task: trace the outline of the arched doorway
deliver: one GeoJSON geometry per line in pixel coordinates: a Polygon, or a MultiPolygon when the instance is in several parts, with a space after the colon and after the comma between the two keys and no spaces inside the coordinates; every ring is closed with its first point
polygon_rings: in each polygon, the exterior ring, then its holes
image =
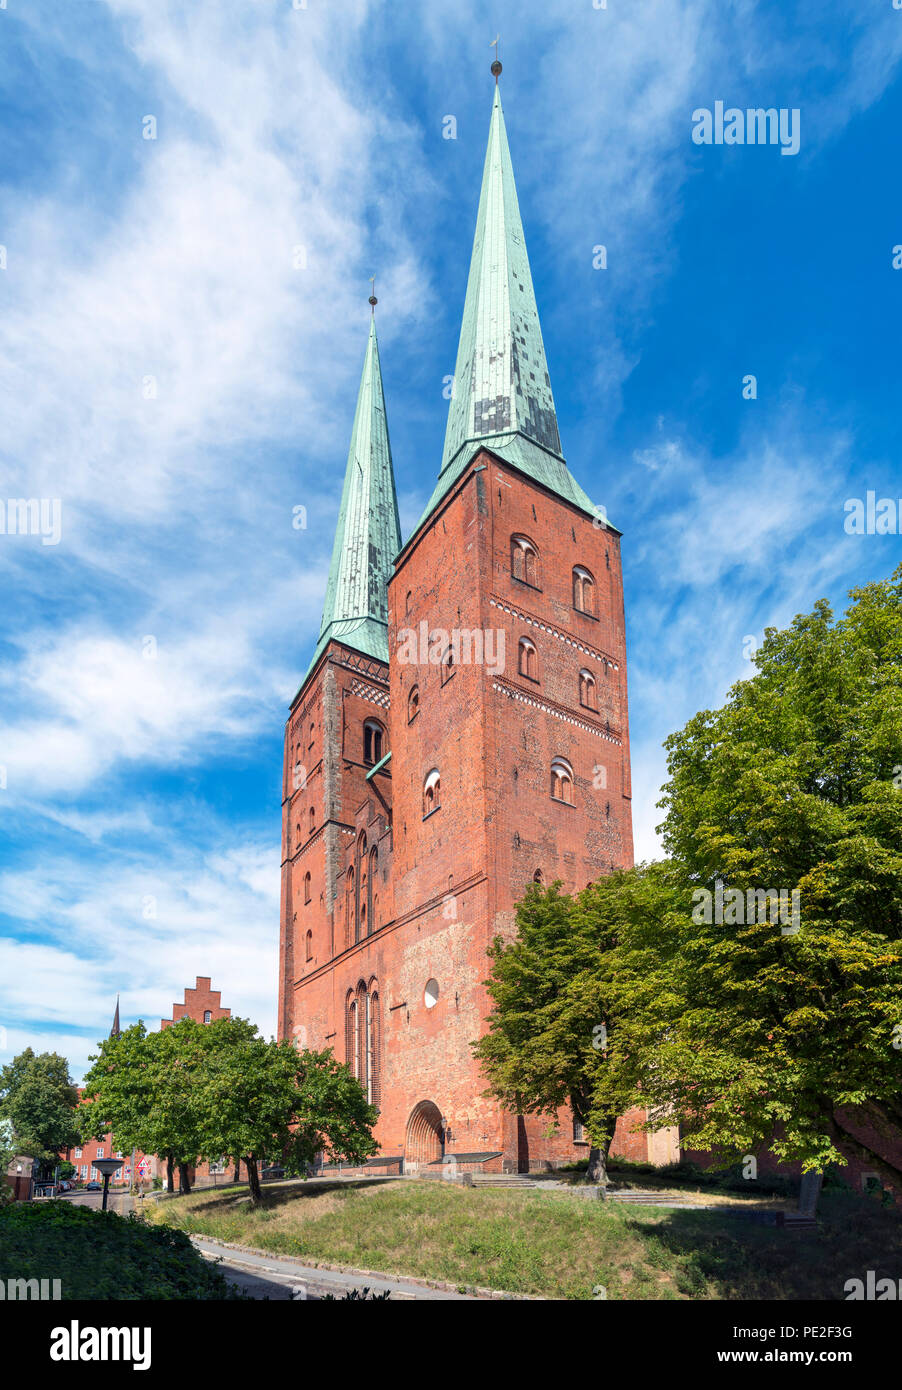
{"type": "Polygon", "coordinates": [[[421,1166],[440,1159],[443,1155],[442,1115],[437,1106],[432,1101],[422,1101],[412,1111],[407,1124],[405,1147],[405,1171],[415,1171],[421,1166]]]}

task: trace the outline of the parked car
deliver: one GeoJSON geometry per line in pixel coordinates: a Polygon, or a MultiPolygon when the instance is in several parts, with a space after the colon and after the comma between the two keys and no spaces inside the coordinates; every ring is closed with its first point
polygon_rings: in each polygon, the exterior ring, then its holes
{"type": "Polygon", "coordinates": [[[281,1179],[285,1177],[285,1171],[283,1167],[276,1165],[271,1165],[263,1168],[261,1172],[261,1181],[269,1181],[281,1179]]]}
{"type": "Polygon", "coordinates": [[[83,1190],[88,1191],[102,1191],[102,1184],[96,1181],[93,1181],[86,1184],[83,1190]]]}

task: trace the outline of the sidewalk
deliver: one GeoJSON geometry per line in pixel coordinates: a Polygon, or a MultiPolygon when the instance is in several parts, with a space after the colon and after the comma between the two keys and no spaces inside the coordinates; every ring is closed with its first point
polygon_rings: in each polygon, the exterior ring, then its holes
{"type": "Polygon", "coordinates": [[[205,1258],[221,1260],[222,1271],[228,1280],[255,1298],[278,1300],[319,1300],[329,1293],[339,1298],[349,1290],[367,1288],[372,1292],[389,1291],[392,1301],[412,1300],[477,1301],[492,1298],[489,1291],[465,1295],[449,1288],[438,1288],[424,1281],[405,1279],[365,1271],[307,1266],[292,1259],[233,1245],[226,1245],[206,1237],[191,1236],[192,1242],[205,1258]]]}

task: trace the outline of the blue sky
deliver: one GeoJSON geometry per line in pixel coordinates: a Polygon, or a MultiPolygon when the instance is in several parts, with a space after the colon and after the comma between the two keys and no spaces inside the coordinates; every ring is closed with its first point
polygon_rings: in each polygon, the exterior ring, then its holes
{"type": "Polygon", "coordinates": [[[0,497],[61,498],[61,542],[0,534],[0,770],[0,1064],[26,1045],[64,1051],[78,1076],[121,991],[123,1022],[159,1019],[198,973],[209,974],[232,1010],[275,1029],[281,760],[283,719],[315,643],[368,320],[368,277],[376,271],[380,344],[404,537],[425,505],[439,467],[446,415],[442,381],[453,372],[492,96],[490,40],[500,31],[505,113],[565,455],[578,480],[623,530],[637,857],[655,854],[663,738],[749,673],[748,642],[827,595],[839,607],[849,587],[888,574],[900,558],[899,535],[847,536],[843,503],[866,492],[902,498],[899,392],[902,275],[891,263],[902,234],[898,133],[902,125],[902,12],[889,0],[839,4],[702,0],[588,0],[392,5],[355,0],[202,0],[189,7],[171,0],[9,0],[0,13],[2,128],[0,318],[0,497]],[[693,144],[692,112],[716,103],[801,110],[801,149],[693,144]],[[757,400],[742,399],[745,375],[757,377],[757,400]],[[292,529],[293,507],[307,508],[307,529],[292,529]]]}

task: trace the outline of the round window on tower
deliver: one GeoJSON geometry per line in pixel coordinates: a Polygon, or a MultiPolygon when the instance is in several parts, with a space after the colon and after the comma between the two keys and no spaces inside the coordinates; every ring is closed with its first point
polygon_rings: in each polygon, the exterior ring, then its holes
{"type": "Polygon", "coordinates": [[[430,1009],[434,1007],[438,1001],[439,995],[439,984],[433,977],[426,983],[424,994],[424,1000],[426,1007],[430,1009]]]}

